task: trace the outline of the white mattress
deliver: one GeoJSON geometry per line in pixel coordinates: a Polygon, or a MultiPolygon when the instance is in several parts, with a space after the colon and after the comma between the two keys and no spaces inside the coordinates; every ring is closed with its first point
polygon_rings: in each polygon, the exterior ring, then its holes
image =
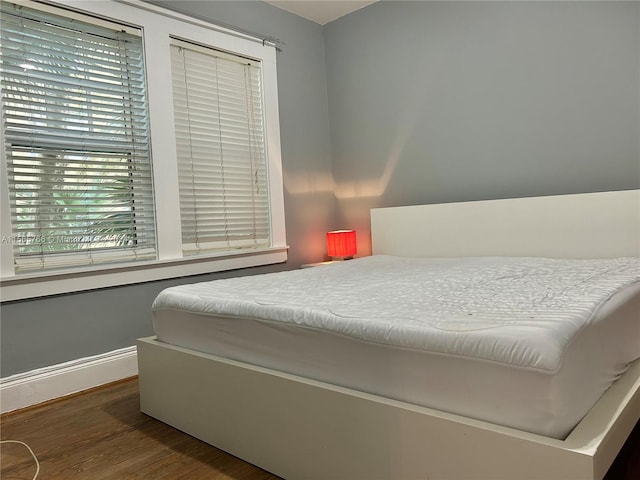
{"type": "Polygon", "coordinates": [[[375,256],[315,268],[172,287],[160,293],[153,306],[154,326],[158,339],[169,343],[458,414],[556,438],[564,438],[631,361],[640,357],[640,259],[590,260],[558,260],[535,258],[412,259],[384,256],[375,256]]]}

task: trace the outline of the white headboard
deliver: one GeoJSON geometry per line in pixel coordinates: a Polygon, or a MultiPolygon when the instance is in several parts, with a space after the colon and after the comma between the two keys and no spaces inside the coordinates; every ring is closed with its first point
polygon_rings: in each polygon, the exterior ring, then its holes
{"type": "Polygon", "coordinates": [[[414,257],[500,256],[535,256],[565,258],[609,258],[625,256],[640,256],[640,190],[619,191],[495,200],[371,209],[372,253],[414,257]]]}

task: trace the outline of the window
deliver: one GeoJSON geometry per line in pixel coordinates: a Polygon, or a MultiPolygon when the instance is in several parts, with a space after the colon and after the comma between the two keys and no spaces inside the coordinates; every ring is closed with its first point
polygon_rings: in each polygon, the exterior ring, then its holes
{"type": "Polygon", "coordinates": [[[2,0],[0,63],[2,87],[2,127],[0,131],[0,229],[0,284],[5,301],[285,262],[287,257],[280,145],[275,46],[260,38],[220,27],[138,0],[101,1],[81,0],[56,0],[55,6],[43,1],[20,1],[18,6],[2,0]],[[203,78],[202,71],[215,72],[203,78]]]}
{"type": "Polygon", "coordinates": [[[176,134],[183,252],[193,254],[238,248],[269,247],[270,231],[262,109],[261,71],[259,62],[173,39],[171,49],[174,110],[176,134]]]}
{"type": "Polygon", "coordinates": [[[11,241],[16,272],[102,263],[155,258],[154,216],[146,98],[141,36],[139,31],[118,26],[94,25],[76,17],[70,18],[3,2],[1,23],[2,99],[6,164],[11,215],[11,241]]]}

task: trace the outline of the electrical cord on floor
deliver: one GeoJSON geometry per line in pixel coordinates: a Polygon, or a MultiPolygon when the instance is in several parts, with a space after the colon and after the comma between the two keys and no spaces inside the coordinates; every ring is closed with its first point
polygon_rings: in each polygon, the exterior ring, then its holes
{"type": "Polygon", "coordinates": [[[27,448],[29,452],[32,456],[35,462],[36,467],[36,471],[33,477],[33,480],[36,480],[38,476],[40,469],[39,461],[38,460],[35,454],[29,445],[21,441],[13,440],[2,440],[4,441],[0,441],[0,444],[11,443],[18,444],[22,445],[27,448]]]}

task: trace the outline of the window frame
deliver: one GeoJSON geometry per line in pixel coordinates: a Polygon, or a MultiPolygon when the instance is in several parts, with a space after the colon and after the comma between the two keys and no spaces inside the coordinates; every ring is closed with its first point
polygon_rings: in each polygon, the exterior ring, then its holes
{"type": "Polygon", "coordinates": [[[267,161],[264,143],[261,66],[259,62],[172,37],[170,49],[171,53],[174,109],[178,150],[178,174],[182,223],[183,255],[197,255],[239,248],[263,248],[270,245],[269,211],[267,181],[267,161]],[[200,185],[214,187],[203,190],[200,185]]]}
{"type": "Polygon", "coordinates": [[[80,16],[32,9],[27,6],[2,3],[7,23],[8,44],[1,49],[7,56],[6,69],[9,82],[4,93],[5,134],[10,194],[15,272],[32,272],[93,264],[133,261],[156,258],[151,164],[142,36],[142,31],[106,21],[99,25],[80,16]],[[128,212],[130,221],[124,233],[135,242],[120,245],[113,241],[100,245],[90,238],[89,223],[104,225],[103,234],[119,227],[106,218],[117,212],[128,212]],[[124,179],[131,188],[118,190],[116,205],[102,190],[95,198],[97,202],[88,201],[89,191],[99,183],[108,189],[115,183],[121,186],[124,179]],[[61,181],[53,183],[50,168],[55,168],[61,181]],[[72,209],[53,212],[70,201],[74,202],[72,209]],[[107,80],[124,76],[122,81],[107,80]],[[141,208],[134,210],[135,199],[141,208]],[[42,102],[43,95],[51,100],[42,102]]]}
{"type": "MultiPolygon", "coordinates": [[[[281,157],[276,62],[276,48],[263,40],[159,7],[133,0],[95,2],[90,0],[60,0],[51,5],[142,29],[146,74],[156,218],[157,260],[83,267],[66,270],[16,274],[13,265],[8,183],[7,175],[3,173],[0,186],[2,203],[0,225],[3,238],[0,243],[1,301],[9,301],[207,273],[286,262],[287,250],[284,216],[284,199],[281,157]],[[196,256],[183,256],[180,228],[180,213],[173,103],[167,101],[172,95],[170,51],[171,37],[176,37],[258,60],[262,66],[263,98],[269,201],[271,217],[271,244],[269,248],[232,251],[196,256]]],[[[6,173],[6,160],[3,129],[0,127],[1,167],[6,173]]],[[[52,8],[47,4],[14,0],[13,3],[23,4],[33,8],[52,8]]]]}

